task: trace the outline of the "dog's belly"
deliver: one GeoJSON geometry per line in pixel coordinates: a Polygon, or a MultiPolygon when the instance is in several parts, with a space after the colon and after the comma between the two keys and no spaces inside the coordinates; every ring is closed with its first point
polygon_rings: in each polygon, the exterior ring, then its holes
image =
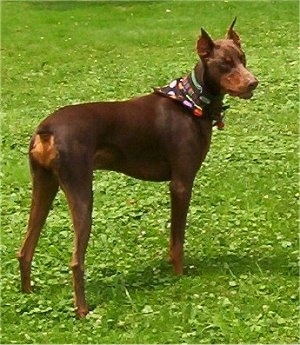
{"type": "Polygon", "coordinates": [[[114,148],[105,148],[97,150],[94,156],[93,163],[94,170],[109,170],[119,172],[138,179],[150,181],[166,181],[170,180],[171,176],[171,170],[168,162],[158,155],[152,155],[150,156],[146,154],[143,157],[139,156],[138,157],[133,155],[127,156],[120,151],[114,148]]]}
{"type": "Polygon", "coordinates": [[[151,164],[144,163],[142,164],[130,164],[117,171],[125,174],[132,177],[142,180],[159,182],[166,181],[170,180],[171,175],[168,166],[163,164],[151,164]]]}

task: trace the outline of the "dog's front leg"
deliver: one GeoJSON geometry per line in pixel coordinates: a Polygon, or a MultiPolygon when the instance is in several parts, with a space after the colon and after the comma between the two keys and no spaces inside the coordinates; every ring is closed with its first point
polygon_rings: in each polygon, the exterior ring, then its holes
{"type": "Polygon", "coordinates": [[[170,241],[169,262],[173,265],[173,269],[175,274],[179,275],[183,274],[183,250],[186,221],[191,195],[192,187],[192,181],[188,181],[190,182],[174,179],[172,179],[170,184],[171,202],[171,228],[170,241]]]}

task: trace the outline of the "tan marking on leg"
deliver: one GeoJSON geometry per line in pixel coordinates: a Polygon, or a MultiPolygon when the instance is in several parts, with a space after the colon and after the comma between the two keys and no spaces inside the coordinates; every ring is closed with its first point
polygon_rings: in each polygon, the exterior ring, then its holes
{"type": "Polygon", "coordinates": [[[33,145],[33,146],[30,152],[32,157],[42,165],[42,166],[49,167],[52,162],[58,157],[58,153],[55,146],[54,137],[53,135],[47,134],[43,135],[37,134],[34,140],[33,145]]]}

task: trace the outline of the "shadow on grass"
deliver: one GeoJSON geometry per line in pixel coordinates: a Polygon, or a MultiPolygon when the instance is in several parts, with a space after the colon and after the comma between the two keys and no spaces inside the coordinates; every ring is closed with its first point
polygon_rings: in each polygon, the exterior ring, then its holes
{"type": "Polygon", "coordinates": [[[222,255],[224,256],[213,257],[204,259],[198,257],[190,258],[186,258],[185,263],[186,270],[185,271],[187,275],[198,276],[205,275],[211,273],[217,274],[231,271],[231,273],[237,275],[249,273],[251,274],[255,274],[259,273],[263,275],[266,274],[279,273],[286,276],[298,276],[298,270],[297,263],[292,261],[286,256],[274,256],[266,258],[261,258],[244,256],[242,257],[234,255],[222,255]]]}
{"type": "MultiPolygon", "coordinates": [[[[98,305],[106,301],[112,300],[116,301],[124,299],[124,291],[136,292],[139,291],[150,292],[153,290],[162,290],[175,285],[182,278],[173,274],[171,265],[163,260],[156,259],[145,265],[132,267],[128,272],[122,272],[118,271],[112,267],[101,270],[101,277],[89,277],[86,287],[89,295],[92,295],[93,305],[98,305]]],[[[298,271],[296,263],[289,263],[288,258],[278,257],[267,258],[263,259],[244,257],[240,257],[233,255],[227,255],[213,258],[193,258],[187,257],[185,260],[185,273],[183,278],[188,277],[192,279],[203,276],[212,280],[220,281],[218,277],[230,276],[234,275],[238,278],[241,274],[253,275],[270,276],[279,274],[285,276],[298,276],[298,271]]]]}
{"type": "MultiPolygon", "coordinates": [[[[178,290],[189,293],[187,286],[198,286],[200,281],[215,281],[217,286],[234,275],[239,279],[239,276],[246,275],[260,277],[274,277],[278,276],[296,278],[298,275],[297,263],[290,261],[288,257],[284,256],[276,256],[262,259],[258,257],[250,258],[251,257],[232,255],[223,255],[215,257],[185,257],[185,273],[183,277],[175,276],[172,271],[172,267],[167,261],[157,257],[153,261],[138,263],[127,270],[119,270],[115,267],[113,262],[107,267],[96,272],[87,270],[86,281],[86,291],[89,303],[90,311],[106,303],[121,304],[126,310],[126,305],[138,303],[145,303],[150,295],[164,295],[168,294],[173,295],[178,290]]],[[[63,287],[59,284],[50,284],[45,287],[37,286],[34,287],[35,294],[29,295],[20,310],[21,313],[27,312],[32,313],[32,308],[34,308],[40,299],[40,295],[45,293],[40,290],[49,290],[53,296],[58,295],[57,291],[63,291],[64,298],[69,298],[72,289],[71,284],[63,287]]],[[[65,310],[65,301],[59,308],[65,310]]],[[[66,311],[73,315],[70,308],[66,311]]]]}

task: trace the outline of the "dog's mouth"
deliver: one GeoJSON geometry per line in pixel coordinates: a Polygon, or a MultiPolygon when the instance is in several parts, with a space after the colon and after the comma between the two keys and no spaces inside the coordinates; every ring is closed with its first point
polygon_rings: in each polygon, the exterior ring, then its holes
{"type": "Polygon", "coordinates": [[[238,95],[239,98],[244,99],[250,99],[253,95],[253,91],[249,91],[238,95]]]}
{"type": "Polygon", "coordinates": [[[250,99],[253,95],[253,91],[251,90],[243,92],[242,93],[230,90],[228,91],[229,95],[234,97],[238,97],[242,99],[250,99]]]}
{"type": "Polygon", "coordinates": [[[228,94],[232,96],[241,98],[242,99],[249,99],[253,96],[253,92],[256,88],[258,84],[258,80],[257,79],[253,79],[253,81],[252,81],[245,87],[238,89],[235,90],[231,89],[228,90],[228,94]]]}

